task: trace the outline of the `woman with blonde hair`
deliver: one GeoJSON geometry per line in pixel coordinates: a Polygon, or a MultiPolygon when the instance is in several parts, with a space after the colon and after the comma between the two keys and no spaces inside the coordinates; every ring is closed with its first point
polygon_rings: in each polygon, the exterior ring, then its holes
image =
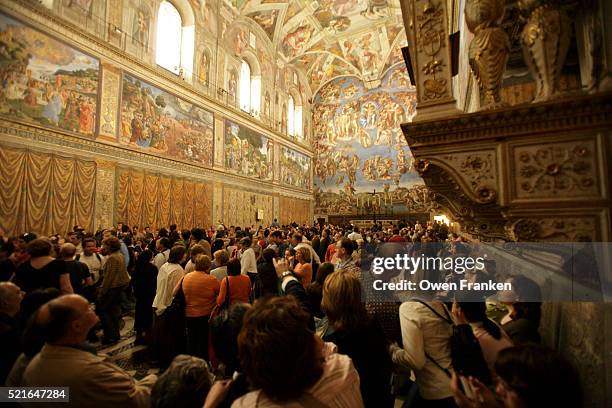
{"type": "Polygon", "coordinates": [[[360,387],[365,407],[373,406],[393,407],[393,398],[391,394],[390,383],[392,364],[391,359],[387,351],[387,342],[381,327],[375,319],[369,317],[361,298],[362,290],[360,281],[354,273],[344,270],[338,270],[327,277],[324,282],[321,308],[328,318],[329,326],[323,336],[323,341],[335,343],[338,347],[338,352],[350,356],[360,376],[360,387]]]}
{"type": "Polygon", "coordinates": [[[296,250],[296,262],[293,268],[293,272],[303,285],[305,289],[308,289],[312,281],[312,276],[313,272],[311,262],[311,256],[310,251],[308,247],[301,247],[296,250]]]}

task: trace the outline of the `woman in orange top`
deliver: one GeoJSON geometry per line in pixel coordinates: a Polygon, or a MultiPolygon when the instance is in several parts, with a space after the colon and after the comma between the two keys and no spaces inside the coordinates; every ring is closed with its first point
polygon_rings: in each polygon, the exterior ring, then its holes
{"type": "Polygon", "coordinates": [[[225,302],[228,285],[229,283],[230,304],[239,303],[249,303],[249,300],[251,292],[251,281],[249,277],[245,275],[241,275],[241,265],[239,259],[231,259],[227,265],[227,272],[228,276],[223,279],[220,284],[220,291],[217,300],[217,304],[221,305],[225,302]]]}
{"type": "Polygon", "coordinates": [[[305,289],[309,287],[312,280],[312,270],[310,250],[306,247],[300,247],[296,252],[296,259],[297,261],[293,269],[294,274],[298,277],[305,289]]]}
{"type": "Polygon", "coordinates": [[[206,255],[198,255],[195,260],[195,271],[188,273],[184,278],[182,282],[182,286],[186,301],[185,314],[186,318],[187,340],[187,350],[190,355],[196,356],[208,360],[208,322],[211,313],[216,303],[216,299],[219,292],[219,283],[217,279],[209,274],[211,266],[211,259],[206,255]]]}

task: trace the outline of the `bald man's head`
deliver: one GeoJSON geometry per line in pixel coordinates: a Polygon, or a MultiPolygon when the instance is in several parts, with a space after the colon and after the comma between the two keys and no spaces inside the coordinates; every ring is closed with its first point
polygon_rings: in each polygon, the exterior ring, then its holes
{"type": "Polygon", "coordinates": [[[42,306],[38,318],[42,321],[46,322],[46,340],[48,343],[61,345],[76,345],[82,343],[86,338],[89,331],[98,322],[98,318],[91,308],[89,303],[86,299],[79,295],[70,294],[62,296],[55,299],[42,306]]]}
{"type": "Polygon", "coordinates": [[[76,246],[71,243],[65,243],[61,246],[60,251],[60,257],[65,260],[74,258],[74,257],[76,253],[76,246]]]}
{"type": "Polygon", "coordinates": [[[22,299],[23,299],[23,293],[18,286],[11,282],[0,282],[0,312],[10,316],[15,316],[19,312],[22,299]]]}

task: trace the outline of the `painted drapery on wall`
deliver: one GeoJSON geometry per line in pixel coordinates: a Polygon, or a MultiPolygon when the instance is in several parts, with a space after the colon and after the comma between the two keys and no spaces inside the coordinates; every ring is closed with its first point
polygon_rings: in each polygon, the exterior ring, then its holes
{"type": "Polygon", "coordinates": [[[117,197],[116,220],[130,225],[149,226],[154,229],[170,225],[174,223],[180,228],[189,228],[198,227],[209,228],[212,222],[212,183],[201,182],[187,179],[152,173],[137,169],[118,168],[117,173],[117,197]]]}
{"type": "Polygon", "coordinates": [[[213,114],[176,96],[129,75],[124,72],[122,82],[120,143],[142,149],[149,153],[155,153],[200,164],[208,167],[212,166],[214,133],[213,114]]]}
{"type": "Polygon", "coordinates": [[[411,120],[415,113],[416,97],[414,88],[410,86],[409,79],[404,66],[399,65],[385,73],[380,87],[367,90],[361,81],[353,77],[343,77],[330,82],[321,89],[315,100],[314,122],[315,130],[314,164],[315,180],[315,214],[360,214],[383,213],[388,215],[408,212],[406,203],[411,201],[412,187],[424,184],[412,166],[412,156],[400,129],[400,124],[411,120]]]}
{"type": "Polygon", "coordinates": [[[272,180],[273,174],[273,142],[269,138],[246,127],[237,124],[226,119],[225,124],[224,146],[225,168],[229,171],[244,176],[252,177],[263,180],[272,180]]]}
{"type": "Polygon", "coordinates": [[[273,196],[262,194],[232,188],[224,187],[223,192],[223,217],[222,222],[229,226],[231,225],[245,227],[247,226],[270,225],[273,219],[273,196]],[[263,219],[257,220],[259,210],[263,210],[263,219]]]}
{"type": "Polygon", "coordinates": [[[72,230],[74,225],[79,225],[92,232],[95,205],[96,165],[95,161],[90,161],[30,150],[0,146],[0,219],[0,226],[8,236],[15,236],[27,232],[47,235],[59,233],[64,234],[72,230]]]}
{"type": "Polygon", "coordinates": [[[279,222],[283,225],[287,225],[294,222],[300,224],[309,224],[312,222],[310,214],[311,201],[295,198],[283,196],[280,196],[280,217],[279,222]]]}
{"type": "Polygon", "coordinates": [[[311,159],[307,156],[293,149],[281,145],[280,154],[280,177],[281,183],[294,187],[297,187],[305,190],[309,190],[311,186],[311,177],[310,173],[311,165],[311,159]]]}
{"type": "Polygon", "coordinates": [[[0,113],[87,136],[92,136],[95,131],[97,99],[99,75],[99,61],[5,15],[0,14],[0,75],[1,81],[0,104],[0,113]]]}

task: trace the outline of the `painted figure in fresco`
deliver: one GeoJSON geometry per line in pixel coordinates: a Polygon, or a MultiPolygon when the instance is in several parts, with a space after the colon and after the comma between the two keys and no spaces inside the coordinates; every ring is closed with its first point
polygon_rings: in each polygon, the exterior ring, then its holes
{"type": "Polygon", "coordinates": [[[66,107],[64,111],[63,119],[62,123],[62,127],[68,130],[74,131],[78,131],[79,115],[79,109],[77,95],[75,91],[70,91],[66,104],[66,107]]]}
{"type": "Polygon", "coordinates": [[[377,120],[376,114],[377,106],[372,102],[366,102],[362,107],[363,116],[362,117],[362,127],[366,129],[372,129],[376,128],[376,118],[377,120]]]}
{"type": "Polygon", "coordinates": [[[362,12],[361,10],[361,15],[366,18],[372,20],[377,20],[383,18],[387,16],[387,0],[368,0],[366,8],[362,12]]]}
{"type": "Polygon", "coordinates": [[[208,85],[209,76],[209,72],[210,66],[209,59],[207,51],[204,51],[202,55],[202,56],[199,69],[199,80],[203,83],[207,85],[208,85]]]}
{"type": "Polygon", "coordinates": [[[283,43],[285,46],[286,53],[291,55],[295,55],[310,41],[313,31],[313,29],[306,24],[302,24],[292,32],[290,33],[284,38],[283,43]]]}
{"type": "Polygon", "coordinates": [[[149,17],[147,12],[142,9],[138,9],[135,14],[134,19],[132,33],[132,44],[140,46],[146,49],[148,48],[149,26],[149,17]]]}
{"type": "Polygon", "coordinates": [[[80,97],[79,116],[79,131],[82,133],[89,134],[93,133],[94,119],[94,108],[90,98],[80,97]]]}
{"type": "Polygon", "coordinates": [[[136,113],[133,118],[131,122],[131,135],[130,143],[135,143],[141,146],[145,146],[144,141],[143,122],[139,113],[136,113]]]}
{"type": "Polygon", "coordinates": [[[65,0],[64,4],[71,8],[73,8],[84,14],[89,15],[91,11],[91,7],[93,0],[65,0]]]}
{"type": "Polygon", "coordinates": [[[231,100],[235,100],[236,96],[237,84],[237,75],[235,70],[232,70],[228,81],[228,88],[229,96],[231,100]]]}
{"type": "Polygon", "coordinates": [[[241,29],[237,32],[236,37],[235,44],[236,42],[236,47],[235,49],[236,55],[241,55],[243,51],[247,48],[248,45],[247,32],[241,29]]]}
{"type": "Polygon", "coordinates": [[[59,121],[59,117],[63,107],[63,101],[61,97],[60,92],[49,84],[47,84],[47,104],[43,111],[43,116],[56,126],[58,126],[59,121]]]}

